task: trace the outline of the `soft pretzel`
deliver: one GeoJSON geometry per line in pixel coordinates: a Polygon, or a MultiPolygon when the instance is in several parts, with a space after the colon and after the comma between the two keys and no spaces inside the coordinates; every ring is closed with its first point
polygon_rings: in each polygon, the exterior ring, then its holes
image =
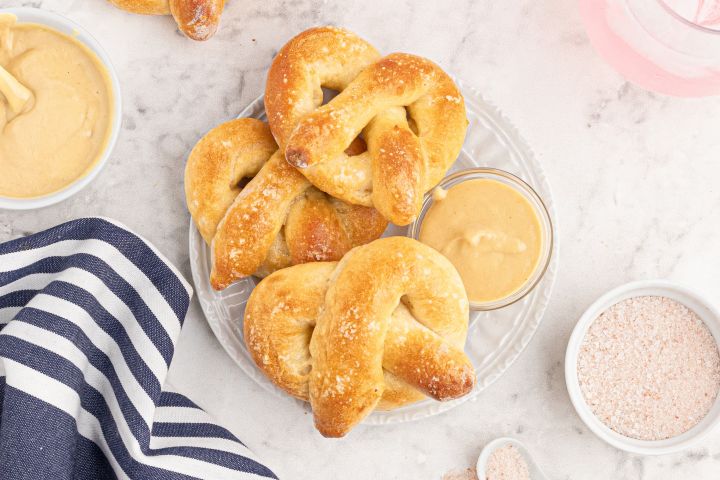
{"type": "Polygon", "coordinates": [[[289,41],[273,61],[268,77],[265,99],[271,129],[285,150],[287,160],[323,191],[354,204],[376,207],[387,218],[400,226],[413,222],[420,209],[423,196],[440,180],[460,152],[468,128],[463,97],[452,80],[440,67],[421,57],[397,52],[379,60],[373,48],[350,32],[327,27],[308,30],[289,41]],[[369,150],[355,157],[344,153],[348,145],[362,133],[369,150]],[[321,86],[341,91],[336,98],[318,108],[322,101],[321,86]]]}
{"type": "Polygon", "coordinates": [[[210,281],[214,288],[223,289],[235,280],[250,275],[264,276],[278,269],[303,262],[336,260],[353,247],[378,238],[388,224],[377,211],[371,208],[346,204],[317,190],[299,173],[284,160],[266,124],[256,119],[237,119],[220,125],[204,136],[192,150],[186,167],[185,180],[186,197],[188,208],[202,236],[212,248],[213,264],[210,281]]]}
{"type": "Polygon", "coordinates": [[[224,6],[225,0],[109,0],[114,5],[129,12],[148,15],[172,15],[181,31],[189,38],[201,41],[206,40],[214,35],[218,27],[224,6]]]}
{"type": "Polygon", "coordinates": [[[380,58],[380,54],[372,45],[348,30],[327,26],[312,28],[299,34],[288,42],[278,53],[274,59],[268,72],[265,95],[265,106],[270,127],[277,142],[284,148],[294,129],[303,117],[322,105],[323,99],[323,87],[338,91],[342,91],[365,68],[380,58]]]}
{"type": "Polygon", "coordinates": [[[468,327],[469,303],[460,277],[450,262],[435,250],[407,237],[389,237],[353,249],[339,262],[325,262],[300,265],[278,271],[261,281],[251,295],[245,310],[244,333],[247,347],[258,367],[277,385],[293,396],[311,403],[316,426],[323,435],[332,437],[343,436],[375,408],[391,409],[429,396],[437,400],[448,400],[460,397],[472,391],[475,381],[474,367],[463,352],[468,327]]]}

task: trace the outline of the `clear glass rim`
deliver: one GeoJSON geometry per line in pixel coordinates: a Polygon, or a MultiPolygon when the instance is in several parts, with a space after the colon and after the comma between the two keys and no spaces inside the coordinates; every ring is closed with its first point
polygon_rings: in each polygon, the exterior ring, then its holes
{"type": "Polygon", "coordinates": [[[475,311],[490,311],[511,305],[519,301],[529,294],[544,276],[550,264],[554,246],[554,226],[548,210],[544,202],[537,192],[527,183],[516,175],[500,169],[485,167],[463,169],[445,177],[432,189],[425,194],[420,212],[417,218],[409,227],[408,235],[412,238],[419,241],[421,227],[425,216],[433,202],[432,193],[435,187],[449,188],[459,183],[470,180],[484,178],[498,180],[505,184],[510,186],[523,195],[531,204],[536,211],[540,220],[542,231],[543,245],[540,259],[533,273],[523,286],[507,297],[489,302],[474,302],[470,299],[470,310],[475,311]]]}
{"type": "Polygon", "coordinates": [[[671,6],[667,4],[666,0],[656,0],[659,5],[670,15],[675,19],[684,24],[700,32],[718,36],[720,36],[720,26],[716,29],[707,27],[696,23],[691,20],[686,18],[681,15],[676,11],[671,6]]]}

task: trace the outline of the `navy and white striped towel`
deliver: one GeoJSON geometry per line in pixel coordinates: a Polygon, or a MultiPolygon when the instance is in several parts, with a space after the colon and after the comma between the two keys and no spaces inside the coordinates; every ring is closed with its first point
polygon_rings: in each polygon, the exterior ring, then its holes
{"type": "Polygon", "coordinates": [[[65,223],[42,233],[0,244],[0,480],[80,480],[129,479],[156,480],[277,478],[234,435],[220,426],[185,396],[162,389],[192,293],[191,288],[157,251],[136,235],[107,219],[89,218],[65,223]]]}

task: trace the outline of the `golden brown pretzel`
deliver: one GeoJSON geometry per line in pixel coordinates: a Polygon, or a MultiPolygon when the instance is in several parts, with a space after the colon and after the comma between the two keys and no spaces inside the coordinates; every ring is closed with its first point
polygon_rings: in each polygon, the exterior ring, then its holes
{"type": "Polygon", "coordinates": [[[380,55],[372,45],[348,30],[335,27],[316,27],[302,32],[292,39],[278,52],[269,69],[264,100],[270,127],[277,142],[284,148],[294,129],[303,117],[323,104],[323,87],[337,91],[341,91],[366,67],[379,59],[380,55]]]}
{"type": "Polygon", "coordinates": [[[350,203],[375,207],[387,218],[400,226],[413,222],[420,209],[423,195],[440,180],[460,152],[468,128],[463,97],[452,80],[440,67],[421,57],[398,53],[379,59],[374,49],[349,31],[327,27],[308,30],[289,41],[274,60],[269,73],[265,96],[270,126],[289,160],[318,188],[350,203]],[[343,150],[361,133],[369,149],[361,155],[346,155],[343,150]],[[336,98],[318,108],[322,101],[321,86],[341,91],[336,98]]]}
{"type": "Polygon", "coordinates": [[[432,248],[405,237],[389,237],[353,249],[339,262],[314,263],[295,266],[278,271],[261,281],[251,295],[245,310],[244,333],[247,347],[258,367],[277,385],[292,395],[311,403],[317,428],[324,436],[343,436],[375,408],[391,409],[429,396],[440,401],[461,397],[472,390],[475,380],[474,368],[463,351],[468,325],[468,301],[460,276],[448,260],[432,248]]]}
{"type": "Polygon", "coordinates": [[[225,0],[109,0],[114,5],[129,12],[150,15],[172,15],[176,21],[181,32],[192,39],[201,41],[206,40],[214,35],[218,27],[224,6],[225,0]]]}
{"type": "Polygon", "coordinates": [[[214,128],[199,141],[189,156],[185,176],[186,197],[188,208],[203,238],[212,246],[213,260],[211,283],[216,290],[224,288],[234,281],[252,274],[264,276],[278,269],[303,262],[336,260],[353,247],[378,238],[386,228],[386,221],[374,209],[346,204],[317,190],[294,168],[287,163],[279,152],[267,125],[256,119],[236,119],[214,128]],[[248,179],[247,185],[241,186],[242,181],[248,179]]]}

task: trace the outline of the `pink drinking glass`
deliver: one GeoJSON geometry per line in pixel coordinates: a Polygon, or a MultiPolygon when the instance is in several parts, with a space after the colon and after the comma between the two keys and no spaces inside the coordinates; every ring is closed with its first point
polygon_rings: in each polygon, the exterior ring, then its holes
{"type": "Polygon", "coordinates": [[[579,0],[580,11],[591,42],[603,58],[628,80],[646,89],[669,95],[688,97],[700,97],[720,94],[720,0],[579,0]]]}

